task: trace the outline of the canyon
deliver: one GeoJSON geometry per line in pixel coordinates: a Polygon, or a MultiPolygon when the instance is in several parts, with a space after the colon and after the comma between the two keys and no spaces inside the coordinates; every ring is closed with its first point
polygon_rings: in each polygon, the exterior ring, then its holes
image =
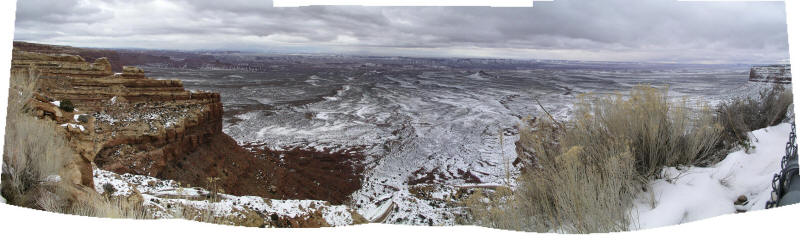
{"type": "MultiPolygon", "coordinates": [[[[299,149],[290,149],[283,151],[243,147],[222,131],[223,107],[218,93],[184,90],[181,80],[161,80],[147,78],[145,72],[136,67],[116,65],[105,56],[109,51],[31,44],[24,46],[15,43],[12,59],[12,71],[31,70],[38,74],[34,96],[29,102],[35,116],[52,122],[54,129],[63,132],[75,154],[67,167],[73,175],[63,178],[84,187],[102,190],[96,180],[97,172],[111,172],[117,175],[138,175],[176,182],[182,187],[194,187],[231,196],[254,196],[267,200],[316,200],[320,206],[347,204],[351,193],[360,187],[359,154],[354,152],[325,153],[299,149]],[[83,57],[66,53],[87,55],[88,51],[94,61],[90,62],[83,57]]],[[[325,226],[318,218],[315,224],[303,224],[304,218],[294,217],[292,223],[280,224],[284,226],[325,226]]],[[[272,217],[264,216],[265,221],[273,222],[279,215],[272,217]]],[[[355,212],[350,218],[362,219],[355,212]]],[[[118,54],[109,53],[113,57],[119,62],[118,54]]]]}
{"type": "MultiPolygon", "coordinates": [[[[712,104],[756,91],[759,81],[748,76],[749,65],[608,64],[601,62],[571,62],[567,63],[512,60],[427,59],[322,55],[264,55],[256,53],[223,52],[139,51],[128,49],[91,49],[15,42],[15,67],[26,68],[32,63],[44,73],[38,101],[39,116],[54,119],[84,153],[73,166],[83,174],[78,180],[104,194],[107,184],[114,184],[113,194],[126,197],[139,191],[146,204],[161,211],[180,200],[196,200],[217,192],[224,194],[223,206],[263,205],[244,198],[250,195],[284,206],[288,200],[324,201],[321,208],[346,207],[352,220],[338,221],[337,225],[363,221],[424,225],[459,225],[468,216],[460,202],[472,190],[510,184],[520,174],[516,132],[521,118],[546,116],[539,111],[547,108],[557,119],[569,118],[573,100],[586,93],[618,93],[642,83],[669,87],[675,97],[712,104]],[[54,105],[69,99],[77,111],[69,113],[54,105]],[[176,193],[179,188],[191,186],[191,195],[176,193]],[[130,62],[137,67],[116,66],[121,62],[130,62]]],[[[271,220],[275,207],[251,206],[237,209],[250,212],[256,220],[246,224],[256,226],[265,218],[272,226],[309,226],[307,221],[289,223],[271,220]]],[[[304,208],[318,204],[296,202],[304,208]]]]}

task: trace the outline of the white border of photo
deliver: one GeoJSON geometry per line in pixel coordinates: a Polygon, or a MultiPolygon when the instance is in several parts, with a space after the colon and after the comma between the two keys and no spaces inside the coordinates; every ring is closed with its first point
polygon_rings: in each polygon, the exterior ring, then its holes
{"type": "MultiPolygon", "coordinates": [[[[106,219],[57,214],[0,204],[0,250],[47,250],[51,249],[110,250],[160,250],[170,248],[181,250],[236,250],[240,248],[265,249],[310,249],[401,250],[418,249],[459,250],[463,249],[500,250],[543,249],[571,250],[578,248],[585,250],[605,249],[624,250],[697,250],[703,248],[714,250],[797,249],[797,229],[800,224],[800,205],[746,213],[726,215],[675,226],[621,233],[581,235],[566,235],[517,232],[470,226],[438,227],[373,224],[346,227],[311,229],[265,229],[224,226],[180,220],[140,220],[106,219]]],[[[0,128],[5,128],[5,122],[11,53],[14,30],[15,1],[1,1],[0,6],[0,84],[0,128]]],[[[786,3],[791,55],[800,55],[800,1],[790,0],[786,3]]],[[[463,5],[464,1],[428,1],[423,2],[441,5],[463,5]]],[[[516,3],[533,1],[486,1],[467,1],[467,3],[516,3]]],[[[387,5],[409,5],[409,1],[378,1],[387,5]]],[[[340,2],[371,4],[367,0],[325,1],[329,3],[340,2]]],[[[796,57],[791,59],[792,65],[800,65],[800,61],[796,57]]],[[[800,100],[800,95],[795,93],[795,104],[800,100]]]]}

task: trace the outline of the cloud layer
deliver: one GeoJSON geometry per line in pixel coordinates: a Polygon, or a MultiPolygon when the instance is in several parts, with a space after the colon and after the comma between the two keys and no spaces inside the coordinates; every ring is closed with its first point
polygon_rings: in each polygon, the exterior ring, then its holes
{"type": "Polygon", "coordinates": [[[442,7],[388,7],[316,6],[296,8],[273,8],[270,1],[218,0],[18,0],[15,40],[97,47],[123,47],[173,49],[208,49],[345,53],[377,55],[485,57],[630,61],[755,63],[788,61],[788,43],[785,9],[783,2],[679,2],[671,0],[622,0],[598,1],[557,0],[553,2],[539,2],[532,8],[442,7]]]}

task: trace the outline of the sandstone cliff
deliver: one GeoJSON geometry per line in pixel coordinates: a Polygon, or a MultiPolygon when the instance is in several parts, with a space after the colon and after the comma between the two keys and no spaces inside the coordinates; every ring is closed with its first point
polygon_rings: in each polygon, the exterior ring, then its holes
{"type": "MultiPolygon", "coordinates": [[[[346,203],[348,195],[360,187],[360,169],[356,163],[357,155],[350,153],[317,153],[301,150],[278,152],[254,148],[249,150],[238,145],[233,139],[222,132],[222,104],[218,93],[186,91],[179,80],[150,80],[141,69],[134,67],[119,67],[121,72],[114,73],[110,60],[100,57],[89,63],[81,56],[62,54],[45,54],[28,52],[14,48],[11,68],[36,68],[40,73],[35,99],[31,101],[36,109],[37,116],[55,121],[68,137],[69,143],[77,152],[71,167],[80,175],[76,182],[90,187],[94,186],[92,167],[121,174],[145,175],[180,182],[186,185],[208,187],[210,179],[215,179],[215,186],[232,195],[249,195],[280,199],[309,199],[324,200],[336,204],[346,203]],[[74,105],[75,111],[66,111],[58,108],[59,103],[67,101],[74,105]]],[[[47,50],[58,52],[58,48],[47,50]]]]}
{"type": "Polygon", "coordinates": [[[791,68],[788,64],[786,65],[779,65],[757,66],[753,66],[750,71],[749,77],[749,81],[755,82],[766,83],[791,84],[791,68]]]}
{"type": "Polygon", "coordinates": [[[166,56],[151,55],[142,53],[122,52],[105,49],[90,49],[65,46],[57,46],[53,45],[39,44],[15,41],[13,47],[19,50],[47,54],[66,54],[79,56],[89,61],[94,61],[100,58],[105,58],[112,64],[112,70],[118,72],[122,70],[122,66],[127,65],[138,65],[148,63],[156,63],[171,62],[170,58],[166,56]]]}

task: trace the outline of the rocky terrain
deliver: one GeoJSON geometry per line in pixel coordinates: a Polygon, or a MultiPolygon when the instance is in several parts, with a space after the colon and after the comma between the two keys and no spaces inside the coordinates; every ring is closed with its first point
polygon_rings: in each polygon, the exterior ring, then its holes
{"type": "MultiPolygon", "coordinates": [[[[47,78],[66,78],[46,81],[70,83],[41,91],[42,117],[61,112],[63,130],[98,134],[87,138],[102,141],[93,146],[80,166],[93,172],[95,187],[101,194],[105,183],[118,183],[138,189],[149,205],[170,209],[176,205],[194,205],[213,192],[228,201],[208,204],[242,203],[241,196],[258,196],[265,203],[292,199],[301,204],[306,200],[327,201],[331,205],[345,205],[372,222],[425,225],[455,225],[467,216],[461,200],[477,188],[515,187],[513,180],[521,173],[516,156],[517,127],[523,118],[543,116],[543,107],[559,120],[570,116],[571,102],[584,93],[608,94],[624,92],[641,83],[670,87],[671,98],[713,104],[751,92],[760,83],[748,83],[749,65],[663,65],[563,61],[380,57],[321,55],[266,55],[254,53],[108,50],[16,43],[22,48],[40,52],[76,54],[95,63],[76,61],[77,70],[68,74],[48,73],[47,78]],[[52,102],[71,99],[77,112],[56,111],[52,102]],[[201,196],[181,196],[177,187],[187,187],[207,191],[201,196]],[[136,63],[138,68],[114,67],[115,62],[135,62],[125,58],[152,58],[136,63]],[[158,180],[146,184],[130,178],[135,176],[158,180]],[[105,178],[109,172],[120,177],[98,181],[99,174],[105,178]],[[75,114],[86,114],[84,124],[75,114]],[[85,163],[94,163],[97,169],[87,168],[85,163]],[[216,110],[220,101],[226,112],[216,110]],[[109,55],[108,61],[96,56],[109,55]],[[110,74],[105,61],[112,65],[110,74]]],[[[55,60],[59,71],[68,71],[69,56],[45,55],[65,58],[40,60],[42,69],[55,60]]],[[[259,217],[270,216],[269,210],[261,210],[259,217]]],[[[247,211],[254,207],[234,207],[247,211]]],[[[18,67],[28,67],[19,60],[18,67]]]]}
{"type": "Polygon", "coordinates": [[[34,52],[46,54],[67,54],[79,56],[88,61],[94,61],[100,58],[106,58],[111,64],[112,70],[116,72],[122,71],[123,65],[138,65],[147,63],[170,62],[169,56],[163,56],[148,54],[102,49],[97,49],[79,48],[67,46],[62,46],[39,44],[15,41],[12,47],[18,50],[30,52],[34,52]]]}
{"type": "Polygon", "coordinates": [[[786,64],[787,65],[777,65],[757,66],[753,66],[750,71],[749,81],[754,82],[768,83],[791,84],[791,69],[790,65],[786,64]]]}
{"type": "MultiPolygon", "coordinates": [[[[136,67],[114,66],[108,58],[99,57],[88,63],[82,56],[62,54],[74,49],[67,47],[36,45],[38,51],[46,51],[54,54],[27,52],[28,45],[13,48],[12,69],[35,68],[40,74],[34,97],[30,102],[34,108],[36,116],[53,121],[55,128],[64,132],[75,153],[72,163],[68,167],[74,175],[65,178],[85,187],[103,190],[97,180],[98,174],[137,175],[203,189],[211,188],[213,193],[230,194],[224,196],[254,196],[250,200],[276,199],[271,204],[282,203],[280,199],[309,199],[318,201],[304,202],[319,210],[330,208],[332,204],[345,204],[350,194],[361,185],[357,153],[319,153],[295,150],[281,152],[265,150],[256,153],[237,145],[236,141],[222,132],[222,104],[218,93],[185,90],[180,80],[159,80],[147,78],[144,71],[136,67]],[[312,154],[315,161],[309,161],[312,154]],[[70,103],[74,110],[67,108],[70,103]]],[[[291,219],[293,223],[265,224],[272,226],[317,226],[338,225],[323,220],[316,223],[304,223],[298,214],[286,215],[276,214],[268,220],[274,222],[291,219]]],[[[148,193],[140,190],[136,196],[157,200],[159,193],[148,193]]],[[[361,219],[356,215],[350,215],[347,206],[341,206],[351,219],[361,219]]],[[[239,210],[254,213],[253,208],[239,210]]],[[[99,50],[97,56],[106,55],[99,50]]],[[[307,213],[314,211],[305,207],[307,213]]]]}

